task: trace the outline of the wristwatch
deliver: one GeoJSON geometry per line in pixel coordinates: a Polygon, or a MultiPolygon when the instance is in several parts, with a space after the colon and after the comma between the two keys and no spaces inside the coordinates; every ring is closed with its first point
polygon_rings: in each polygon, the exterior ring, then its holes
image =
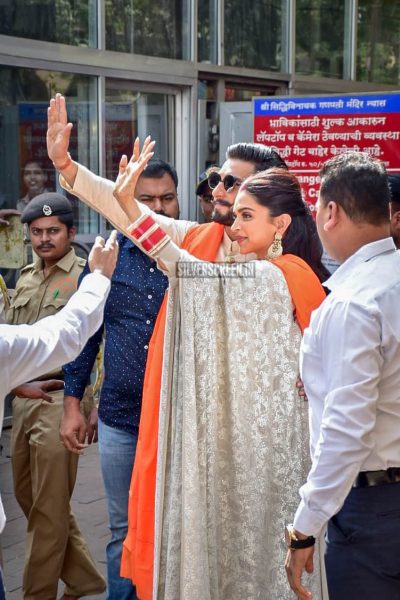
{"type": "Polygon", "coordinates": [[[314,536],[310,536],[302,540],[297,537],[293,524],[288,524],[285,529],[285,538],[286,544],[289,549],[293,551],[299,549],[304,549],[310,547],[314,545],[316,540],[314,536]]]}

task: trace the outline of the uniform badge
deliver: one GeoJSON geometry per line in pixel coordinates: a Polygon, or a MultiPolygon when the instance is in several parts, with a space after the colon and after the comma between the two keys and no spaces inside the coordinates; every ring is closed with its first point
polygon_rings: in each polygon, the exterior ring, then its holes
{"type": "Polygon", "coordinates": [[[45,216],[51,216],[53,211],[51,207],[49,205],[45,204],[42,209],[45,216]]]}

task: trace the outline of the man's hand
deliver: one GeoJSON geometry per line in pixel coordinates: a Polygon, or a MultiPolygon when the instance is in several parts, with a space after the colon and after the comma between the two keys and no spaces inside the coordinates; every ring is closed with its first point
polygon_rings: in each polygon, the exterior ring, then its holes
{"type": "Polygon", "coordinates": [[[8,220],[7,219],[12,216],[20,216],[21,213],[17,210],[13,209],[1,209],[0,212],[0,225],[4,225],[9,226],[10,224],[8,220]]]}
{"type": "Polygon", "coordinates": [[[46,392],[60,390],[64,388],[64,383],[62,380],[50,379],[52,380],[40,381],[34,381],[20,385],[12,390],[12,392],[15,396],[32,399],[44,400],[50,403],[54,402],[53,397],[46,392]]]}
{"type": "Polygon", "coordinates": [[[97,443],[98,439],[98,409],[95,407],[93,407],[90,413],[87,424],[87,442],[89,445],[93,443],[97,443]]]}
{"type": "Polygon", "coordinates": [[[117,232],[113,229],[106,243],[102,237],[97,236],[88,258],[89,267],[92,272],[96,271],[111,279],[115,268],[118,256],[118,251],[117,232]]]}
{"type": "Polygon", "coordinates": [[[156,141],[151,141],[151,137],[149,136],[145,139],[141,153],[140,151],[140,141],[137,137],[134,144],[132,156],[128,163],[127,155],[122,155],[119,166],[119,173],[115,183],[114,195],[122,209],[127,215],[131,222],[135,221],[141,214],[139,209],[134,199],[135,190],[138,179],[146,167],[148,162],[154,154],[153,149],[156,141]]]}
{"type": "Polygon", "coordinates": [[[87,428],[85,419],[80,411],[80,399],[69,396],[64,396],[64,410],[60,426],[60,438],[67,450],[77,454],[82,454],[84,449],[88,446],[84,443],[87,432],[87,428]]]}
{"type": "Polygon", "coordinates": [[[304,549],[288,550],[285,565],[288,580],[291,588],[301,600],[308,600],[312,599],[312,594],[302,585],[301,580],[302,574],[304,569],[308,573],[313,573],[313,562],[314,546],[304,549]]]}
{"type": "Polygon", "coordinates": [[[65,98],[61,94],[57,93],[55,97],[50,100],[48,111],[47,147],[48,155],[57,170],[61,172],[64,178],[72,188],[73,186],[78,168],[77,164],[72,161],[68,151],[71,132],[73,126],[71,122],[68,122],[65,98]]]}

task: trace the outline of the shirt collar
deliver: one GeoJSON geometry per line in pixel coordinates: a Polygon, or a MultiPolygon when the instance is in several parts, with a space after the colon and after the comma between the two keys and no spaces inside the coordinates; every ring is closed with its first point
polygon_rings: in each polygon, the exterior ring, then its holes
{"type": "MultiPolygon", "coordinates": [[[[56,266],[66,272],[70,271],[74,264],[76,259],[76,255],[74,250],[72,247],[69,252],[56,263],[52,268],[53,270],[56,266]]],[[[34,264],[34,269],[39,272],[43,270],[43,262],[41,258],[38,258],[34,264]]]]}
{"type": "Polygon", "coordinates": [[[351,274],[359,265],[372,259],[379,255],[397,250],[392,237],[388,237],[377,241],[366,244],[358,250],[343,263],[323,285],[332,291],[337,287],[348,281],[351,274]]]}

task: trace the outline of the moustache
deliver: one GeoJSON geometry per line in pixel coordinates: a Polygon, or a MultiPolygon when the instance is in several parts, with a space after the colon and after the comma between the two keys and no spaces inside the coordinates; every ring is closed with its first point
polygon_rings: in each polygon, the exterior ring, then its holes
{"type": "Polygon", "coordinates": [[[39,250],[41,250],[55,248],[55,246],[51,244],[44,244],[39,246],[36,248],[39,250]]]}
{"type": "Polygon", "coordinates": [[[232,204],[229,202],[225,200],[220,199],[216,200],[214,198],[213,203],[213,205],[216,206],[221,205],[219,206],[224,206],[230,208],[232,207],[232,204]]]}

